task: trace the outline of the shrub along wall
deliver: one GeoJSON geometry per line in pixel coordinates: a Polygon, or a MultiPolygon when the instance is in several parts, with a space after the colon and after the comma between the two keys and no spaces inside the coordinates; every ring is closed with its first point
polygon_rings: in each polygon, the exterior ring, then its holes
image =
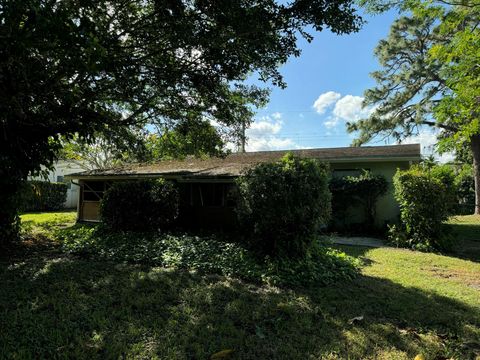
{"type": "Polygon", "coordinates": [[[331,196],[328,186],[329,173],[328,165],[313,159],[298,158],[288,153],[282,160],[277,162],[260,164],[250,169],[237,181],[239,188],[239,197],[237,211],[241,228],[249,245],[259,253],[279,257],[301,257],[305,256],[316,237],[319,227],[323,224],[327,224],[330,218],[331,206],[331,196]]]}
{"type": "Polygon", "coordinates": [[[62,209],[66,200],[67,194],[67,185],[63,183],[54,183],[43,181],[35,181],[37,180],[27,182],[22,198],[22,211],[28,212],[31,211],[50,211],[62,209]]]}
{"type": "Polygon", "coordinates": [[[111,187],[105,192],[100,208],[100,216],[102,221],[106,227],[112,230],[130,230],[135,231],[164,230],[171,226],[178,216],[179,202],[179,196],[177,188],[172,182],[161,179],[149,180],[127,181],[113,183],[111,187]]]}

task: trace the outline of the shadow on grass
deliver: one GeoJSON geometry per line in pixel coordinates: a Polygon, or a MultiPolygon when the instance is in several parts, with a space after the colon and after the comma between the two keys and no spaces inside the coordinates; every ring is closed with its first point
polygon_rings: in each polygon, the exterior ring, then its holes
{"type": "Polygon", "coordinates": [[[354,281],[311,290],[282,290],[256,286],[215,276],[202,276],[190,273],[149,267],[87,261],[66,257],[51,259],[37,257],[12,265],[0,262],[0,276],[2,287],[0,294],[1,318],[0,354],[14,358],[126,358],[204,359],[221,350],[234,349],[231,358],[253,359],[362,358],[389,355],[410,358],[419,353],[466,359],[474,357],[475,345],[464,345],[479,335],[480,317],[479,310],[454,300],[414,288],[406,288],[387,280],[363,276],[354,281]],[[348,320],[361,315],[365,318],[352,324],[348,320]]]}
{"type": "Polygon", "coordinates": [[[455,256],[461,258],[477,262],[480,262],[480,225],[470,224],[447,224],[451,231],[455,239],[455,243],[453,251],[449,255],[455,256]]]}
{"type": "Polygon", "coordinates": [[[480,224],[464,224],[458,223],[460,224],[448,224],[456,238],[464,240],[474,241],[479,242],[479,247],[480,245],[480,224]]]}

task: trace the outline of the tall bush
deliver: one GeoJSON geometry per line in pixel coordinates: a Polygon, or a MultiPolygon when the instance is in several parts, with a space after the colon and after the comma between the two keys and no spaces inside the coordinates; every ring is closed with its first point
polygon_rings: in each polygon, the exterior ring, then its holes
{"type": "Polygon", "coordinates": [[[316,160],[300,158],[287,154],[281,161],[261,164],[248,170],[243,176],[238,179],[239,197],[237,211],[240,223],[250,245],[262,254],[278,257],[300,257],[305,256],[314,240],[317,232],[321,224],[327,224],[330,218],[331,196],[328,186],[329,171],[327,165],[316,160]]]}
{"type": "Polygon", "coordinates": [[[447,220],[449,215],[449,195],[445,185],[438,179],[434,177],[427,171],[423,171],[419,168],[414,168],[404,171],[398,170],[394,178],[395,197],[400,206],[401,222],[400,227],[391,227],[390,232],[390,238],[396,245],[422,250],[446,250],[449,246],[449,238],[444,232],[443,222],[447,220]]]}
{"type": "Polygon", "coordinates": [[[444,185],[445,189],[445,194],[449,213],[453,214],[456,210],[458,201],[457,196],[457,187],[455,182],[456,178],[455,172],[452,166],[448,164],[443,164],[441,165],[436,165],[432,167],[428,170],[430,175],[434,178],[438,179],[444,185]]]}
{"type": "Polygon", "coordinates": [[[35,180],[33,181],[29,181],[23,188],[21,199],[22,211],[50,211],[62,209],[66,200],[67,194],[67,185],[64,183],[55,183],[44,181],[39,181],[35,180]]]}
{"type": "Polygon", "coordinates": [[[473,171],[473,167],[470,165],[464,165],[457,174],[455,178],[455,183],[457,202],[457,207],[455,213],[460,215],[473,214],[475,209],[475,192],[473,171]]]}
{"type": "Polygon", "coordinates": [[[332,210],[333,216],[336,222],[340,222],[346,218],[348,210],[353,207],[362,206],[365,216],[365,223],[371,230],[374,226],[376,214],[376,203],[381,196],[385,195],[388,189],[388,183],[385,177],[381,175],[374,175],[368,171],[364,171],[360,176],[351,176],[340,178],[332,178],[330,182],[330,189],[332,193],[332,210]]]}
{"type": "Polygon", "coordinates": [[[100,208],[100,216],[102,221],[106,227],[112,230],[127,230],[138,231],[155,230],[159,229],[163,230],[169,227],[178,216],[179,204],[179,195],[176,186],[171,182],[160,179],[147,180],[116,182],[105,192],[100,208]]]}

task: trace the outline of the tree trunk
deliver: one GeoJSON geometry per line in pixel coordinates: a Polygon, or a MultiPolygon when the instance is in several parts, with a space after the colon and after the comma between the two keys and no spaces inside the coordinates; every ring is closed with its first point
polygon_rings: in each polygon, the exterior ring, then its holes
{"type": "Polygon", "coordinates": [[[10,180],[5,177],[0,179],[0,185],[1,189],[0,194],[0,250],[7,247],[18,238],[19,232],[19,223],[20,225],[18,214],[20,203],[21,194],[20,193],[22,185],[21,181],[10,180]]]}
{"type": "Polygon", "coordinates": [[[480,134],[476,134],[471,139],[471,147],[473,155],[473,169],[474,173],[475,195],[475,207],[474,214],[480,215],[480,134]]]}

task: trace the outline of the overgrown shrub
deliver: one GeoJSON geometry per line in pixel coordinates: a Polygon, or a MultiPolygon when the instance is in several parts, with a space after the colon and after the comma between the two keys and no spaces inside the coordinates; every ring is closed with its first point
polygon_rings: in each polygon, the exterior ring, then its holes
{"type": "Polygon", "coordinates": [[[330,284],[340,280],[353,278],[357,273],[359,261],[339,251],[318,245],[312,247],[307,257],[299,259],[287,259],[266,257],[260,258],[237,242],[212,235],[199,237],[186,234],[172,234],[121,232],[114,233],[102,230],[100,226],[89,226],[83,225],[57,231],[57,237],[66,251],[95,259],[147,264],[151,266],[159,266],[233,277],[256,283],[263,283],[280,286],[316,286],[330,284]]]}
{"type": "Polygon", "coordinates": [[[332,211],[333,221],[335,222],[334,227],[342,226],[346,227],[345,219],[350,208],[361,206],[363,209],[366,227],[372,230],[374,227],[376,212],[376,203],[381,196],[385,195],[388,189],[388,183],[385,177],[381,175],[374,175],[368,171],[364,171],[360,176],[349,176],[341,178],[332,178],[329,185],[332,196],[332,211]]]}
{"type": "Polygon", "coordinates": [[[473,170],[472,165],[468,164],[464,164],[461,168],[455,168],[455,165],[447,164],[439,165],[434,163],[427,166],[423,165],[421,169],[442,182],[445,186],[448,197],[449,210],[452,215],[463,215],[474,213],[475,196],[473,170]]]}
{"type": "Polygon", "coordinates": [[[394,177],[395,197],[400,206],[401,222],[401,227],[394,226],[390,228],[390,240],[394,243],[399,246],[412,248],[420,250],[447,250],[450,246],[450,238],[445,232],[445,227],[441,224],[449,218],[449,195],[445,185],[438,179],[432,176],[429,172],[423,171],[419,168],[414,168],[404,171],[398,170],[394,177]]]}
{"type": "Polygon", "coordinates": [[[107,228],[117,231],[124,230],[140,231],[155,230],[159,229],[164,230],[170,226],[178,216],[179,206],[179,195],[176,186],[171,182],[160,179],[146,180],[115,182],[105,193],[100,208],[100,216],[102,221],[107,228]]]}
{"type": "Polygon", "coordinates": [[[455,179],[455,184],[457,199],[457,204],[455,214],[462,215],[473,214],[475,209],[475,191],[474,184],[473,167],[470,165],[464,165],[456,176],[455,179]]]}
{"type": "Polygon", "coordinates": [[[455,183],[456,177],[453,167],[447,164],[441,165],[436,165],[432,167],[428,170],[430,175],[434,178],[439,180],[444,186],[445,190],[445,196],[447,203],[449,213],[452,214],[456,211],[457,205],[457,188],[455,183]]]}
{"type": "Polygon", "coordinates": [[[39,181],[35,180],[33,181],[28,181],[23,191],[21,203],[22,203],[22,211],[26,212],[33,211],[52,211],[62,209],[66,200],[67,194],[67,185],[64,183],[55,183],[44,181],[39,181]]]}
{"type": "Polygon", "coordinates": [[[263,163],[246,171],[244,175],[238,179],[239,195],[237,210],[242,230],[246,237],[248,244],[261,254],[277,257],[301,257],[305,256],[314,239],[320,226],[328,223],[330,216],[330,208],[331,196],[328,186],[329,171],[327,165],[316,160],[300,158],[287,154],[281,161],[269,163],[263,163]]]}

